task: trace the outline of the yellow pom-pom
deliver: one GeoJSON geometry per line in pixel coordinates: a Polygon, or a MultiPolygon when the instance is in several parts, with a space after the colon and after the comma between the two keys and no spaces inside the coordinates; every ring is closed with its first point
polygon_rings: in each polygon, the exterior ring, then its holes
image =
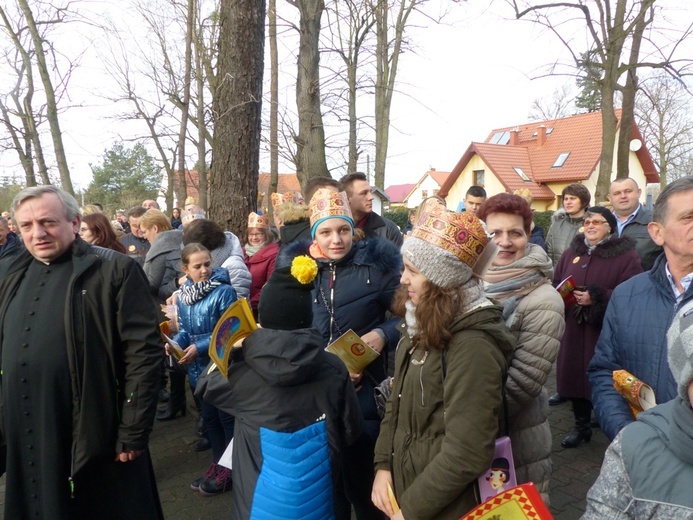
{"type": "Polygon", "coordinates": [[[313,281],[318,272],[318,266],[314,259],[306,255],[302,255],[295,258],[294,259],[291,266],[291,275],[303,284],[307,284],[313,281]]]}

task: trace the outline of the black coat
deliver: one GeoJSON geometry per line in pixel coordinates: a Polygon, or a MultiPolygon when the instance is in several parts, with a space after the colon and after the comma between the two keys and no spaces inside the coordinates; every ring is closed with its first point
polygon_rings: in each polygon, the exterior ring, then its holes
{"type": "Polygon", "coordinates": [[[560,395],[569,398],[583,398],[591,400],[591,390],[586,371],[595,351],[595,347],[601,331],[604,315],[612,292],[619,284],[642,272],[639,258],[635,250],[635,244],[630,238],[619,238],[613,235],[611,239],[598,245],[589,256],[583,233],[576,235],[568,249],[564,252],[555,268],[554,277],[554,287],[570,275],[574,277],[576,286],[586,286],[592,301],[591,306],[581,308],[576,305],[566,310],[566,325],[558,356],[557,367],[557,390],[560,395]],[[584,320],[580,323],[575,311],[584,312],[584,320]]]}
{"type": "MultiPolygon", "coordinates": [[[[72,247],[73,272],[65,299],[65,315],[55,318],[65,320],[67,354],[70,371],[65,378],[65,384],[71,385],[73,397],[73,414],[71,418],[73,437],[71,460],[72,474],[76,476],[82,471],[93,471],[94,464],[111,464],[116,453],[126,450],[146,450],[155,415],[164,354],[163,345],[158,331],[156,306],[148,291],[147,281],[141,268],[126,256],[111,250],[89,245],[77,237],[72,247]]],[[[26,250],[14,262],[10,271],[0,282],[0,322],[4,319],[9,304],[33,258],[26,250]]],[[[142,481],[120,482],[117,487],[107,490],[110,496],[118,497],[124,505],[132,498],[134,488],[142,488],[142,481]]],[[[157,498],[146,518],[157,518],[155,512],[159,506],[157,498]]],[[[146,454],[141,463],[144,471],[150,471],[151,467],[146,454]]],[[[97,512],[104,506],[95,504],[93,511],[97,512]]],[[[144,475],[144,483],[155,485],[144,475]]],[[[0,422],[0,441],[4,429],[0,422]]],[[[3,340],[0,327],[0,346],[3,340]]]]}

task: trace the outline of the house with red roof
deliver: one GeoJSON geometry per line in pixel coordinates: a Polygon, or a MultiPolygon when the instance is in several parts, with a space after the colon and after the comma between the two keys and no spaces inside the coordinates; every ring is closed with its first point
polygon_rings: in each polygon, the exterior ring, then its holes
{"type": "Polygon", "coordinates": [[[403,207],[412,209],[418,207],[424,199],[431,196],[438,195],[442,186],[449,177],[450,173],[437,171],[433,167],[425,173],[417,183],[411,184],[392,185],[385,190],[390,199],[390,203],[391,207],[403,207]]]}
{"type": "MultiPolygon", "coordinates": [[[[599,168],[601,149],[601,112],[593,112],[553,120],[532,122],[521,125],[492,130],[483,143],[472,142],[468,147],[440,189],[439,195],[445,198],[448,208],[454,210],[463,199],[468,188],[473,185],[483,186],[489,196],[504,192],[510,193],[527,188],[533,197],[532,208],[538,211],[555,210],[560,207],[560,193],[568,184],[581,183],[589,189],[594,199],[599,168]]],[[[630,143],[629,174],[643,190],[643,203],[646,195],[645,184],[659,182],[659,175],[638,128],[635,122],[630,131],[630,143]]],[[[612,178],[616,177],[616,153],[612,169],[612,178]]],[[[620,121],[621,109],[615,112],[620,121]]]]}

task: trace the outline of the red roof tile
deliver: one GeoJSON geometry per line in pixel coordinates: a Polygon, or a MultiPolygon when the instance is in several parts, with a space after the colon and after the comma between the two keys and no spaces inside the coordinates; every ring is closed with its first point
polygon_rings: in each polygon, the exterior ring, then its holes
{"type": "MultiPolygon", "coordinates": [[[[535,122],[492,130],[484,143],[472,143],[460,160],[441,189],[441,196],[445,196],[453,185],[472,156],[477,152],[509,192],[528,187],[535,199],[553,200],[555,194],[543,183],[552,182],[585,181],[594,171],[599,161],[601,152],[601,112],[593,112],[560,119],[535,122]],[[520,167],[533,182],[524,182],[512,167],[520,167]],[[569,154],[562,167],[553,167],[559,156],[565,153],[569,154]],[[547,133],[542,145],[540,134],[543,126],[547,133]]],[[[659,177],[651,157],[644,145],[637,153],[648,182],[659,182],[659,177]]],[[[631,138],[643,139],[635,123],[631,131],[631,138]]],[[[620,120],[620,108],[615,113],[620,120]]]]}
{"type": "Polygon", "coordinates": [[[437,185],[442,186],[450,175],[450,172],[441,172],[433,170],[432,170],[428,172],[427,173],[439,184],[437,185]]]}
{"type": "MultiPolygon", "coordinates": [[[[301,192],[301,186],[296,174],[279,174],[278,175],[278,183],[276,193],[283,194],[287,192],[301,192]]],[[[270,173],[260,172],[258,180],[258,194],[266,194],[268,190],[270,181],[270,173]]]]}
{"type": "Polygon", "coordinates": [[[389,198],[391,203],[400,203],[404,202],[407,197],[413,189],[418,184],[403,184],[399,185],[392,185],[384,190],[389,198]]]}

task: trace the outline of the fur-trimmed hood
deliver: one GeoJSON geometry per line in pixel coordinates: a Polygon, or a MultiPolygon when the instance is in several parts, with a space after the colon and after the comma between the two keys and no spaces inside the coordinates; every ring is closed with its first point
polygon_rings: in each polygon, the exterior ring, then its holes
{"type": "Polygon", "coordinates": [[[564,208],[560,208],[554,212],[551,217],[552,224],[558,221],[563,220],[568,220],[574,222],[579,222],[583,220],[583,216],[575,218],[569,216],[564,208]]]}
{"type": "MultiPolygon", "coordinates": [[[[591,253],[602,258],[614,258],[628,251],[635,250],[635,241],[628,237],[618,237],[612,234],[610,239],[597,245],[591,253]]],[[[585,243],[585,235],[579,232],[572,241],[570,247],[578,255],[582,255],[588,253],[588,247],[585,243]]]]}
{"type": "Polygon", "coordinates": [[[310,220],[310,210],[307,205],[291,203],[288,202],[281,205],[278,212],[278,216],[284,224],[291,224],[310,220]]]}

